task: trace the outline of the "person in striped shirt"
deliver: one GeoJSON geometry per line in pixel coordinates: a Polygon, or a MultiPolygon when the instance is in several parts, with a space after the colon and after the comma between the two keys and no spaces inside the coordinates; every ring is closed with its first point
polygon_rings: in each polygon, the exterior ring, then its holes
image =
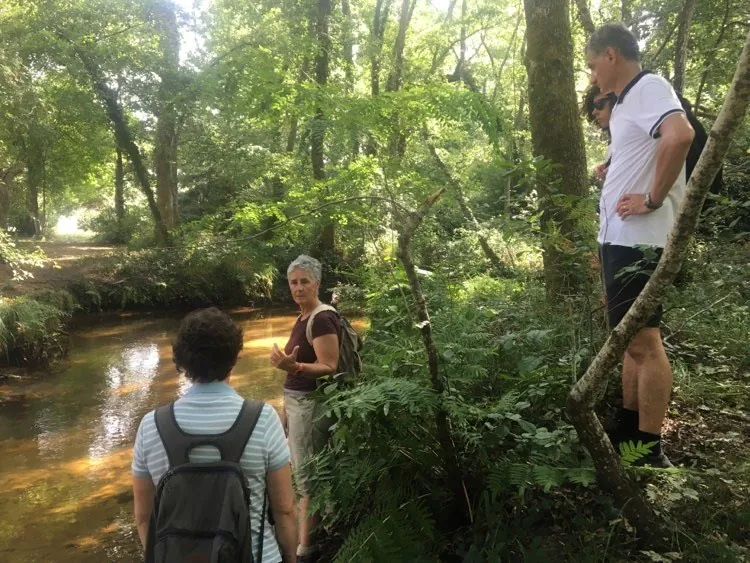
{"type": "MultiPolygon", "coordinates": [[[[177,368],[193,383],[186,394],[175,402],[174,413],[179,428],[188,434],[217,434],[227,431],[236,420],[244,400],[229,384],[231,371],[243,346],[242,330],[224,313],[215,308],[193,311],[183,319],[173,346],[173,357],[177,368]]],[[[275,534],[265,515],[262,563],[296,562],[298,535],[289,451],[278,413],[266,403],[241,458],[241,465],[250,489],[251,547],[255,554],[259,545],[263,497],[267,491],[275,523],[275,534]]],[[[154,410],[143,417],[137,432],[132,465],[135,519],[141,543],[145,546],[156,486],[169,467],[167,455],[155,423],[154,410]]],[[[199,446],[190,451],[189,458],[193,464],[219,460],[219,452],[214,446],[199,446]]]]}

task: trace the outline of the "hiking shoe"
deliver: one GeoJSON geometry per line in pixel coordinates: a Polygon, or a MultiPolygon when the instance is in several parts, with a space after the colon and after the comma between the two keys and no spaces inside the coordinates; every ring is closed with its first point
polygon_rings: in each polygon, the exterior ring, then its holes
{"type": "Polygon", "coordinates": [[[655,468],[661,468],[665,469],[674,467],[674,466],[667,456],[662,451],[658,454],[650,454],[633,462],[633,466],[649,466],[655,468]]]}

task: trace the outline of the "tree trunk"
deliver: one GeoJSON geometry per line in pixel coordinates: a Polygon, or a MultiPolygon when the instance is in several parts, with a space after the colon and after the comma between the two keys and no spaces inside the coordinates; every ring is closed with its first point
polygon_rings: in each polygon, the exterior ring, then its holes
{"type": "Polygon", "coordinates": [[[688,183],[685,199],[680,208],[662,257],[652,276],[626,315],[613,331],[583,376],[571,390],[567,403],[567,411],[583,443],[589,451],[595,464],[601,485],[612,492],[628,519],[642,536],[649,536],[660,526],[638,490],[629,480],[622,470],[620,461],[593,410],[598,397],[606,386],[609,372],[615,367],[635,335],[645,324],[673,282],[682,265],[692,235],[697,225],[702,207],[711,184],[727,152],[733,136],[742,122],[750,101],[750,34],[748,34],[732,83],[720,112],[709,134],[709,139],[688,183]]]}
{"type": "MultiPolygon", "coordinates": [[[[315,77],[319,99],[324,95],[323,90],[328,82],[329,74],[329,56],[331,48],[331,39],[329,33],[329,23],[331,11],[331,0],[318,0],[318,7],[316,17],[316,42],[317,50],[315,60],[315,77]]],[[[314,118],[311,124],[310,136],[311,142],[311,159],[313,176],[316,181],[325,181],[326,177],[324,158],[324,149],[326,128],[324,111],[320,102],[316,109],[314,118]]],[[[335,248],[335,227],[332,220],[329,216],[325,221],[319,243],[319,249],[321,253],[334,252],[335,248]]]]}
{"type": "Polygon", "coordinates": [[[445,189],[440,189],[429,197],[418,210],[405,216],[397,206],[393,205],[393,214],[397,221],[397,228],[399,232],[397,255],[404,267],[416,308],[420,330],[427,356],[431,387],[439,399],[439,406],[436,415],[436,435],[441,451],[441,457],[445,462],[445,468],[448,478],[448,483],[453,495],[451,512],[456,514],[459,525],[471,522],[471,510],[467,498],[446,409],[444,405],[445,384],[444,378],[439,369],[439,354],[432,333],[432,326],[426,302],[411,254],[411,241],[415,232],[430,209],[441,196],[445,189]]]}
{"type": "Polygon", "coordinates": [[[42,187],[44,170],[44,156],[36,147],[30,146],[26,158],[27,181],[26,202],[26,209],[30,222],[32,233],[35,238],[41,236],[41,225],[39,211],[39,192],[42,187]]]}
{"type": "Polygon", "coordinates": [[[81,48],[73,46],[75,53],[85,68],[92,81],[93,88],[104,104],[115,134],[117,144],[128,156],[133,166],[137,182],[147,201],[149,209],[154,220],[156,240],[158,244],[167,244],[170,239],[168,230],[164,223],[152,189],[150,183],[149,175],[142,156],[126,120],[122,108],[118,102],[116,93],[110,88],[101,76],[99,69],[86,53],[81,48]]]}
{"type": "Polygon", "coordinates": [[[124,170],[122,154],[122,150],[118,147],[116,149],[115,187],[114,202],[115,214],[119,229],[123,229],[123,223],[125,219],[124,181],[124,170]]]}
{"type": "Polygon", "coordinates": [[[723,18],[717,37],[712,47],[707,54],[705,60],[699,86],[696,95],[695,102],[693,106],[696,112],[699,111],[701,99],[710,68],[713,64],[716,58],[716,54],[720,45],[723,40],[728,25],[728,21],[730,14],[730,0],[726,0],[723,18]]]}
{"type": "Polygon", "coordinates": [[[690,30],[692,23],[696,0],[683,0],[682,9],[679,17],[678,32],[675,43],[674,75],[673,84],[674,89],[678,94],[682,95],[683,91],[688,50],[690,30]]]}
{"type": "MultiPolygon", "coordinates": [[[[417,0],[402,0],[401,11],[399,21],[399,27],[394,45],[393,58],[393,65],[387,81],[386,88],[387,92],[398,92],[401,88],[403,78],[404,64],[404,53],[406,36],[417,0]]],[[[390,154],[401,158],[406,153],[406,135],[401,125],[401,121],[397,112],[391,119],[395,130],[390,141],[390,154]]]]}
{"type": "Polygon", "coordinates": [[[571,261],[566,252],[578,234],[579,229],[569,207],[572,203],[560,203],[557,195],[572,196],[573,204],[586,195],[586,159],[582,128],[578,113],[577,100],[574,86],[573,53],[568,6],[566,0],[525,0],[525,11],[527,23],[527,65],[529,96],[529,107],[534,154],[561,166],[551,169],[538,183],[543,236],[544,266],[548,295],[555,298],[563,294],[575,293],[585,279],[586,271],[584,260],[571,261]]]}
{"type": "Polygon", "coordinates": [[[376,4],[373,19],[373,24],[371,42],[371,93],[373,97],[379,96],[380,90],[380,68],[384,34],[390,11],[392,0],[376,0],[376,4]]]}
{"type": "Polygon", "coordinates": [[[404,53],[406,36],[416,4],[416,0],[402,0],[401,12],[400,16],[398,33],[395,39],[393,57],[393,67],[387,81],[386,90],[390,92],[395,92],[400,90],[403,77],[404,65],[404,53]]]}
{"type": "Polygon", "coordinates": [[[0,170],[0,230],[7,230],[8,226],[8,217],[10,209],[10,197],[11,189],[15,184],[15,178],[23,172],[24,168],[23,163],[17,162],[5,169],[0,170]]]}
{"type": "Polygon", "coordinates": [[[178,221],[176,169],[177,168],[178,133],[177,128],[178,119],[175,101],[180,92],[179,79],[179,61],[180,39],[174,4],[171,0],[156,0],[152,6],[152,15],[159,34],[159,45],[161,56],[159,75],[160,84],[157,96],[157,109],[156,142],[153,155],[156,178],[156,189],[157,203],[167,230],[175,227],[178,221]]]}
{"type": "Polygon", "coordinates": [[[575,0],[579,21],[586,35],[589,36],[593,34],[596,28],[593,22],[587,0],[575,0]]]}
{"type": "MultiPolygon", "coordinates": [[[[342,0],[341,4],[344,21],[343,39],[342,40],[343,48],[344,68],[346,83],[346,92],[347,96],[351,95],[354,89],[355,81],[354,73],[355,67],[354,63],[353,50],[354,41],[353,32],[356,25],[352,17],[349,0],[342,0]]],[[[352,157],[355,159],[360,149],[358,132],[356,126],[350,127],[350,145],[352,153],[352,157]]]]}

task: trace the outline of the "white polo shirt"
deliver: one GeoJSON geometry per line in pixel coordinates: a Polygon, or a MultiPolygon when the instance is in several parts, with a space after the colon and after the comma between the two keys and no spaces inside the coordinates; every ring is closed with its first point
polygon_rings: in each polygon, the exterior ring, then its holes
{"type": "Polygon", "coordinates": [[[643,70],[622,91],[613,109],[610,120],[612,161],[607,172],[600,199],[600,226],[598,242],[631,247],[642,245],[664,247],[684,196],[686,183],[684,163],[681,173],[665,199],[661,208],[645,215],[631,215],[623,220],[617,216],[616,205],[620,198],[627,193],[647,194],[651,188],[655,174],[659,127],[668,116],[674,113],[685,113],[670,83],[658,76],[643,70]]]}

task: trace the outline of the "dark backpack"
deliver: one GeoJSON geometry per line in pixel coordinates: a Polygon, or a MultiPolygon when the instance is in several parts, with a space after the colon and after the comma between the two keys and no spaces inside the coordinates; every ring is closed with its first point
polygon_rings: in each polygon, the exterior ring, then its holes
{"type": "Polygon", "coordinates": [[[177,424],[174,413],[174,403],[158,408],[155,412],[156,426],[168,456],[169,469],[159,481],[149,525],[145,559],[146,563],[261,563],[266,506],[265,493],[261,517],[258,559],[254,561],[251,546],[249,505],[250,493],[240,462],[242,455],[264,406],[262,402],[245,400],[234,424],[225,433],[214,435],[194,435],[185,433],[177,424]],[[220,451],[221,461],[206,463],[191,463],[187,455],[194,447],[210,444],[220,451]]]}
{"type": "Polygon", "coordinates": [[[332,379],[337,382],[347,384],[354,383],[360,377],[362,366],[362,361],[359,353],[363,345],[362,339],[345,316],[340,315],[333,306],[322,304],[313,310],[308,319],[306,327],[306,337],[311,346],[313,341],[312,330],[314,317],[319,313],[325,311],[330,311],[335,312],[338,316],[340,321],[339,342],[339,358],[337,368],[337,372],[332,379]]]}

